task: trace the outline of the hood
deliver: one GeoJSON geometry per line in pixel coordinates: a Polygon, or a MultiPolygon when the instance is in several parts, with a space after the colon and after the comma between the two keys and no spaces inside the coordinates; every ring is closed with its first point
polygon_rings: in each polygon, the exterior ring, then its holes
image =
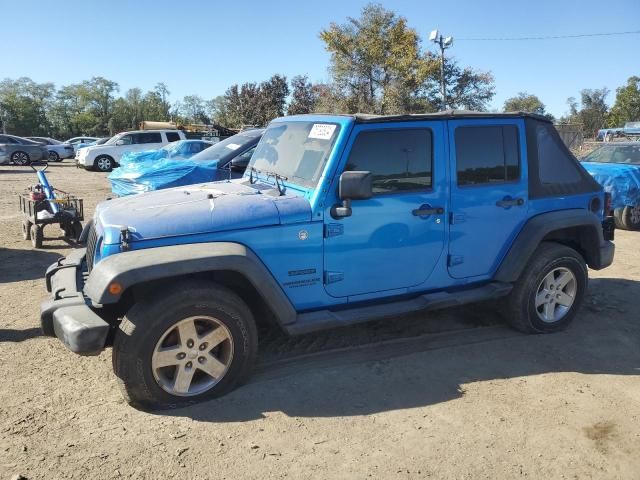
{"type": "Polygon", "coordinates": [[[583,166],[594,179],[603,187],[605,191],[611,194],[613,208],[620,208],[630,205],[636,205],[640,204],[640,165],[594,162],[581,162],[583,166]]]}
{"type": "Polygon", "coordinates": [[[263,184],[247,185],[241,180],[216,182],[156,191],[102,202],[96,209],[95,218],[98,230],[103,230],[104,244],[116,244],[120,242],[120,231],[124,226],[129,229],[131,241],[136,241],[250,228],[291,223],[306,222],[311,220],[311,209],[308,200],[292,192],[279,197],[272,186],[263,184]]]}

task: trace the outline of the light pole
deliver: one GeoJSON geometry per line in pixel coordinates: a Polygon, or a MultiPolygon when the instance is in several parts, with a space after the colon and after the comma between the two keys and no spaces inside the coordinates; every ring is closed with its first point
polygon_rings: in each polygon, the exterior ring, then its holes
{"type": "Polygon", "coordinates": [[[442,104],[442,110],[446,110],[447,106],[446,90],[445,75],[444,71],[445,63],[445,54],[444,56],[445,49],[451,47],[453,43],[453,36],[444,37],[437,29],[431,32],[429,36],[429,40],[437,44],[440,48],[440,72],[442,104]]]}

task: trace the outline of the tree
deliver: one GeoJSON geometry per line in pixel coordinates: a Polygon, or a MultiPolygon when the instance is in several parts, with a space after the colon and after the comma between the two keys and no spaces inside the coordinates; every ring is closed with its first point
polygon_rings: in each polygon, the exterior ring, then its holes
{"type": "Polygon", "coordinates": [[[289,89],[287,78],[277,74],[272,76],[269,80],[261,82],[258,88],[258,111],[256,124],[265,126],[273,119],[284,115],[289,89]]]}
{"type": "Polygon", "coordinates": [[[524,92],[519,92],[517,95],[506,100],[504,104],[504,112],[511,112],[520,111],[533,113],[544,116],[551,119],[553,118],[546,110],[545,106],[539,98],[535,95],[524,92]]]}
{"type": "Polygon", "coordinates": [[[420,47],[420,38],[415,30],[408,27],[406,19],[376,4],[369,4],[363,8],[359,18],[348,18],[345,24],[330,23],[329,28],[320,32],[320,37],[325,43],[326,50],[331,53],[330,71],[335,85],[334,92],[344,99],[342,103],[351,111],[357,111],[384,114],[399,110],[412,110],[415,101],[425,99],[422,89],[429,76],[437,70],[438,64],[432,55],[423,54],[420,47]]]}
{"type": "Polygon", "coordinates": [[[16,80],[6,79],[0,82],[0,110],[6,131],[19,135],[47,135],[51,127],[49,116],[53,94],[55,90],[53,83],[38,84],[25,76],[16,80]]]}
{"type": "MultiPolygon", "coordinates": [[[[494,80],[492,74],[488,72],[477,71],[468,67],[462,68],[450,58],[445,63],[445,75],[447,94],[447,108],[486,111],[491,100],[495,94],[494,80]]],[[[431,94],[432,103],[436,103],[435,94],[431,94]]]]}
{"type": "Polygon", "coordinates": [[[640,121],[640,77],[636,76],[632,76],[627,81],[626,85],[616,90],[616,98],[608,119],[608,127],[622,127],[626,122],[635,121],[640,121]]]}
{"type": "Polygon", "coordinates": [[[90,132],[96,135],[102,135],[108,132],[108,126],[112,111],[115,99],[115,94],[119,89],[119,85],[115,82],[106,79],[102,77],[93,77],[91,80],[83,82],[80,92],[87,105],[88,112],[95,117],[96,123],[93,127],[90,132]]]}
{"type": "Polygon", "coordinates": [[[318,98],[318,90],[309,81],[307,75],[299,75],[291,78],[291,98],[287,110],[287,115],[306,114],[314,111],[318,98]]]}
{"type": "Polygon", "coordinates": [[[194,123],[203,123],[208,124],[210,121],[205,112],[205,104],[203,99],[197,95],[189,95],[184,97],[181,106],[180,113],[185,117],[187,121],[194,123]]]}
{"type": "Polygon", "coordinates": [[[591,136],[606,125],[608,113],[608,107],[606,103],[606,98],[609,92],[608,88],[604,88],[597,89],[585,89],[580,92],[581,100],[579,105],[574,97],[570,97],[567,101],[570,108],[569,115],[561,120],[571,123],[579,123],[583,125],[582,129],[585,136],[591,136]]]}

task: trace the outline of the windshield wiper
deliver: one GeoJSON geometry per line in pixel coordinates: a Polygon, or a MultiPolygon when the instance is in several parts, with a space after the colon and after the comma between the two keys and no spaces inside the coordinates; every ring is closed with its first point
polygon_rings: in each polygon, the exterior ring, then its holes
{"type": "Polygon", "coordinates": [[[275,181],[276,188],[277,188],[280,195],[281,197],[284,193],[285,187],[283,182],[287,180],[289,178],[284,176],[283,176],[275,172],[260,172],[265,174],[266,176],[266,181],[267,179],[268,181],[269,177],[274,177],[275,181]]]}
{"type": "MultiPolygon", "coordinates": [[[[253,175],[255,171],[256,175],[257,174],[261,172],[258,170],[253,166],[249,166],[246,168],[248,168],[250,172],[250,176],[249,181],[250,179],[250,184],[253,184],[257,182],[257,180],[254,181],[253,175]]],[[[229,172],[231,172],[231,168],[229,164],[229,172]]]]}

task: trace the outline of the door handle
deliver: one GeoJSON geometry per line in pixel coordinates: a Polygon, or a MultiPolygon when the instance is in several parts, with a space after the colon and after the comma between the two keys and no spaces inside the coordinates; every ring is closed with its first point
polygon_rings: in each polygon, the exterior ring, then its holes
{"type": "Polygon", "coordinates": [[[425,205],[424,204],[421,208],[412,210],[412,215],[417,216],[440,215],[444,213],[444,208],[440,207],[432,207],[425,205]]]}
{"type": "Polygon", "coordinates": [[[496,206],[503,208],[508,208],[514,206],[520,206],[524,204],[524,200],[521,198],[516,198],[506,197],[496,202],[496,206]]]}

